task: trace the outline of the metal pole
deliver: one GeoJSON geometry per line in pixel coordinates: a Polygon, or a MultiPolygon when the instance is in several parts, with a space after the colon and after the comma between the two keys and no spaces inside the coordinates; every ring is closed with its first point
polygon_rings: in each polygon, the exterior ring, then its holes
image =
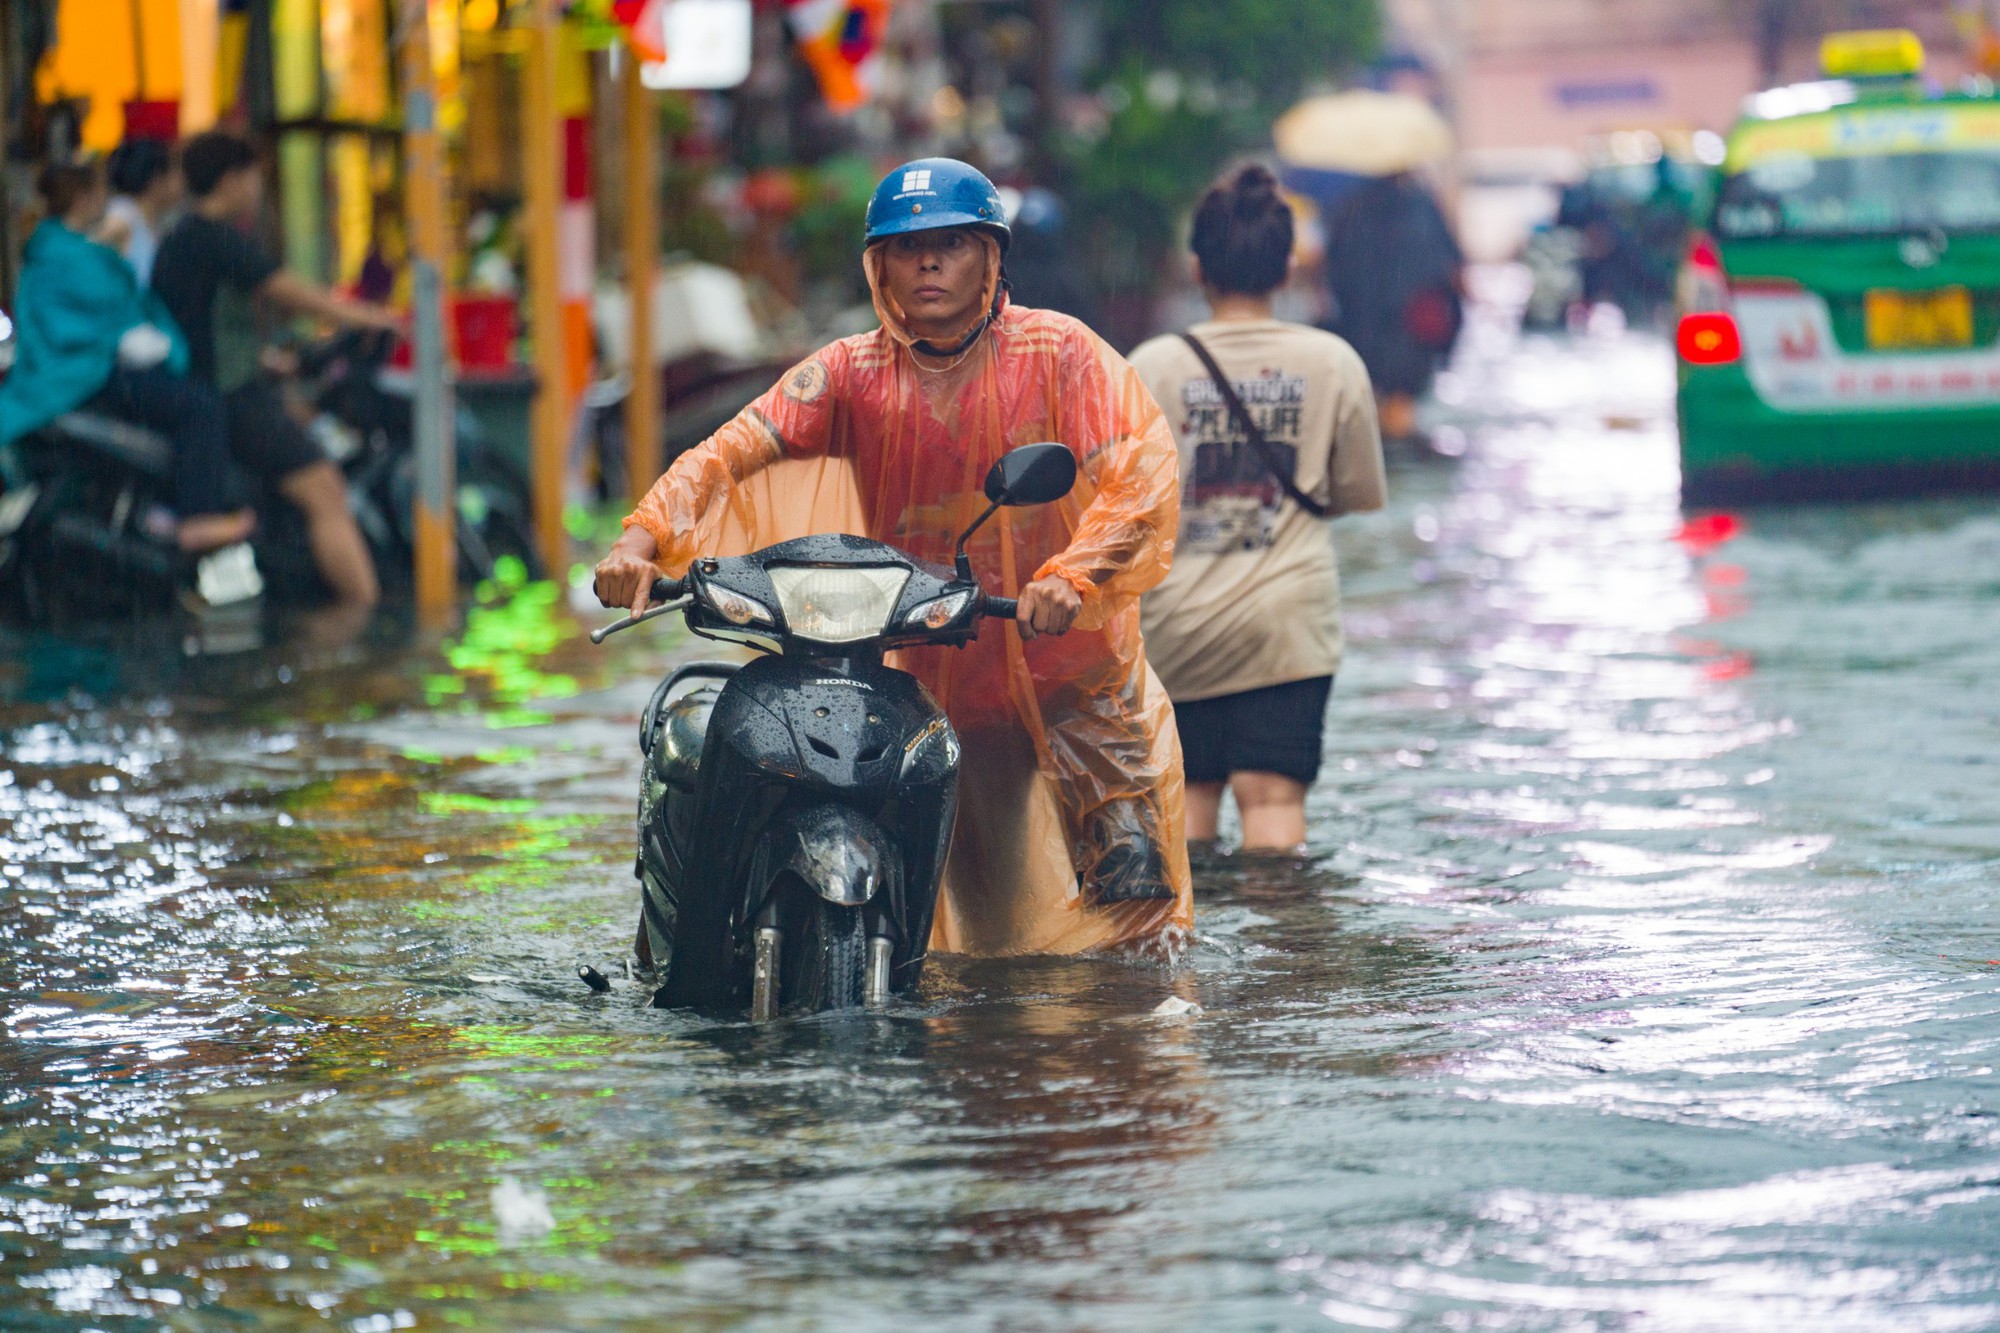
{"type": "Polygon", "coordinates": [[[454,397],[445,345],[444,308],[448,244],[446,222],[446,164],[437,125],[435,80],[429,44],[429,0],[400,0],[398,15],[404,94],[404,190],[412,274],[413,330],[416,387],[414,425],[418,482],[414,515],[416,601],[420,613],[433,618],[451,610],[456,594],[454,397]]]}
{"type": "Polygon", "coordinates": [[[530,0],[522,119],[524,178],[524,236],[537,387],[531,421],[531,498],[533,523],[543,563],[552,577],[563,578],[567,569],[568,546],[563,524],[569,418],[558,244],[558,218],[562,194],[562,125],[556,109],[559,39],[553,0],[530,0]]]}
{"type": "Polygon", "coordinates": [[[661,386],[652,355],[653,291],[658,249],[658,189],[655,162],[659,126],[652,97],[641,81],[638,52],[629,50],[621,72],[624,117],[626,277],[630,295],[630,358],[632,381],[625,405],[625,489],[634,504],[651,488],[661,469],[660,410],[661,386]]]}

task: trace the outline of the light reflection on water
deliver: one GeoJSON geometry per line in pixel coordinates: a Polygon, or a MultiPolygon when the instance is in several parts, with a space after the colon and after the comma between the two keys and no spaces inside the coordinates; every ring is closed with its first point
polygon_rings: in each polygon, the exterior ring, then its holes
{"type": "Polygon", "coordinates": [[[1489,325],[1448,390],[1463,459],[1400,468],[1392,510],[1342,524],[1350,638],[1306,867],[1224,858],[1201,866],[1200,946],[1179,972],[1105,961],[944,962],[919,1005],[767,1029],[652,1011],[629,984],[594,998],[572,979],[579,958],[610,968],[631,934],[632,722],[664,650],[658,640],[590,651],[547,592],[495,599],[466,633],[435,649],[276,650],[154,671],[111,649],[14,639],[0,658],[0,982],[0,1322],[11,1328],[409,1327],[831,1327],[923,1318],[952,1327],[1976,1328],[1996,1323],[1995,930],[1989,870],[2000,836],[1991,687],[2000,659],[2000,526],[1969,501],[1750,515],[1734,541],[1684,529],[1675,503],[1667,355],[1642,337],[1517,346],[1489,325]],[[1152,1016],[1166,995],[1199,1001],[1201,1016],[1152,1016]]]}

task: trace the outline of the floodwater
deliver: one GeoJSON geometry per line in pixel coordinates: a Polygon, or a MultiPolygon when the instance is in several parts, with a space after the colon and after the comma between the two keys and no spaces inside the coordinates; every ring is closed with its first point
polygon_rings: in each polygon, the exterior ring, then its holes
{"type": "Polygon", "coordinates": [[[1341,522],[1351,638],[1306,865],[1217,861],[1200,869],[1199,945],[1175,972],[1106,960],[941,961],[917,1004],[765,1028],[651,1010],[631,983],[597,997],[573,978],[579,960],[614,973],[632,930],[633,718],[671,642],[634,633],[594,651],[550,589],[490,594],[465,631],[436,646],[289,648],[189,659],[169,645],[7,638],[0,667],[0,1325],[10,1329],[458,1328],[1445,1329],[1968,1329],[2000,1326],[2000,935],[1990,903],[2000,836],[2000,519],[1974,501],[1757,513],[1684,527],[1676,502],[1668,353],[1639,335],[1521,343],[1489,324],[1442,391],[1441,457],[1399,467],[1390,511],[1341,522]],[[1154,1015],[1173,996],[1201,1012],[1154,1015]]]}

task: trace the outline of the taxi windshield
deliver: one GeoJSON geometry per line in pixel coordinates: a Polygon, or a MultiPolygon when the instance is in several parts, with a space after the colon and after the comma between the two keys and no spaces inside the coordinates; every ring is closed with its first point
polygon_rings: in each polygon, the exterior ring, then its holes
{"type": "Polygon", "coordinates": [[[1771,153],[1724,179],[1717,201],[1715,231],[1723,238],[1826,237],[1941,231],[1946,233],[2000,231],[2000,148],[1978,148],[1829,157],[1802,151],[1771,153]]]}

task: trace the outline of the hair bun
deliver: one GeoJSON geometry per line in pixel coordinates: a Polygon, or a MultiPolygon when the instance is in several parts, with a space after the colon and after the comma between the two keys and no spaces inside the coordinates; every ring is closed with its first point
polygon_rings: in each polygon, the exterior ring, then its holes
{"type": "Polygon", "coordinates": [[[1230,186],[1231,192],[1241,204],[1261,205],[1278,197],[1280,189],[1279,180],[1269,167],[1261,163],[1253,162],[1245,165],[1238,171],[1230,186]]]}
{"type": "Polygon", "coordinates": [[[1196,210],[1189,244],[1200,263],[1203,284],[1217,292],[1264,295],[1285,283],[1295,239],[1293,210],[1281,195],[1279,179],[1268,165],[1252,161],[1226,172],[1205,194],[1196,210]]]}

